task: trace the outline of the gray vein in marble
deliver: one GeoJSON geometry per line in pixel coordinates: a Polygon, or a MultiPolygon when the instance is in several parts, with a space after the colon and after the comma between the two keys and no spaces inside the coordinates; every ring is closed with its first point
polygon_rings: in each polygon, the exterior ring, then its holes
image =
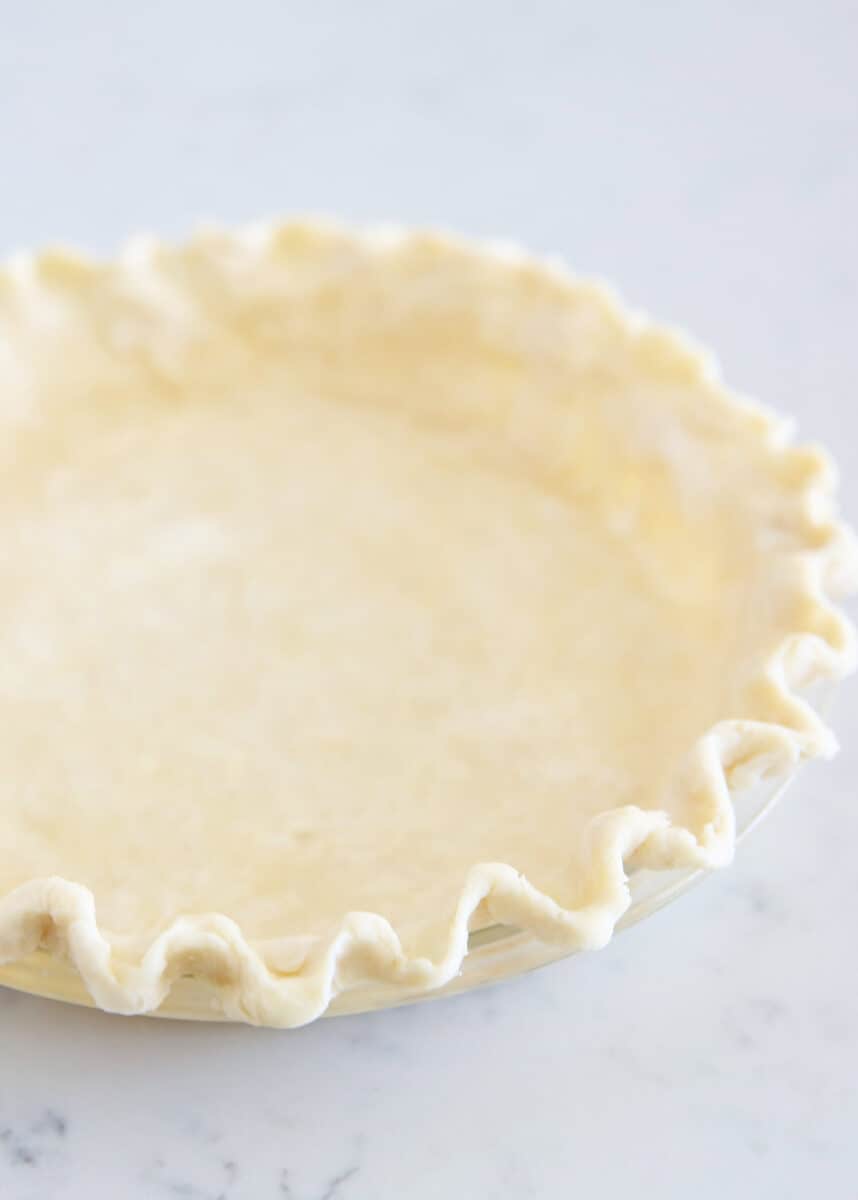
{"type": "Polygon", "coordinates": [[[278,1184],[278,1191],[283,1200],[336,1200],[345,1194],[349,1181],[353,1179],[359,1174],[360,1168],[358,1164],[353,1164],[332,1176],[323,1186],[322,1190],[316,1193],[300,1192],[294,1189],[291,1180],[291,1171],[287,1168],[283,1168],[280,1173],[278,1184]]]}
{"type": "Polygon", "coordinates": [[[202,1185],[185,1178],[177,1171],[167,1166],[164,1160],[159,1157],[143,1175],[147,1185],[151,1184],[155,1186],[166,1196],[173,1197],[177,1200],[229,1200],[233,1187],[239,1176],[238,1164],[232,1160],[220,1160],[216,1165],[217,1180],[213,1186],[202,1185]]]}
{"type": "Polygon", "coordinates": [[[35,1168],[47,1161],[56,1161],[61,1143],[67,1135],[68,1125],[66,1118],[54,1109],[46,1108],[33,1119],[26,1121],[5,1119],[0,1112],[0,1159],[13,1167],[35,1168]]]}

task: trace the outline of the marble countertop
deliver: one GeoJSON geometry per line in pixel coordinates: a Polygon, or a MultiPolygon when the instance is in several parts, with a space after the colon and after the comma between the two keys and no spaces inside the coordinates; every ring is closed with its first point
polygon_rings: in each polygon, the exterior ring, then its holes
{"type": "MultiPolygon", "coordinates": [[[[618,282],[632,303],[689,327],[716,349],[733,384],[796,416],[804,435],[832,445],[842,468],[845,508],[858,516],[858,154],[858,106],[854,70],[858,12],[849,2],[699,5],[419,3],[155,3],[137,6],[47,2],[4,6],[0,44],[0,252],[59,239],[106,250],[138,227],[179,234],[204,215],[235,221],[278,212],[329,211],[362,220],[391,219],[514,238],[618,282]]],[[[293,1033],[115,1018],[0,991],[0,1196],[5,1200],[337,1200],[648,1195],[682,1199],[858,1197],[858,967],[853,919],[858,907],[858,704],[846,688],[834,716],[844,749],[835,763],[808,769],[769,820],[742,846],[735,865],[601,951],[467,997],[362,1017],[325,1021],[293,1033]]]]}

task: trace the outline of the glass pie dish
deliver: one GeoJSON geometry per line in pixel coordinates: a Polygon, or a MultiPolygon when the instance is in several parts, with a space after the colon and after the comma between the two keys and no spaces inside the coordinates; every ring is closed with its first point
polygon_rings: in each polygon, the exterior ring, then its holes
{"type": "Polygon", "coordinates": [[[832,754],[836,740],[807,695],[856,667],[855,632],[834,601],[858,586],[858,549],[837,511],[833,467],[820,449],[792,445],[790,424],[727,390],[711,360],[679,335],[627,310],[605,289],[508,247],[483,246],[433,232],[357,231],[314,221],[202,232],[178,247],[142,239],[105,264],[60,250],[24,257],[0,272],[0,983],[132,1015],[221,1016],[277,1027],[464,990],[605,943],[732,858],[735,843],[803,762],[832,754]]]}

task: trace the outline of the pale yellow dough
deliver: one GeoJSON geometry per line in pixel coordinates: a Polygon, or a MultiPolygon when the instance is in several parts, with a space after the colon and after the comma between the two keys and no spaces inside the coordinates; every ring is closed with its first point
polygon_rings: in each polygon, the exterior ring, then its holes
{"type": "Polygon", "coordinates": [[[154,943],[232,963],[228,1001],[243,1015],[286,1024],[315,1015],[338,987],[335,948],[346,914],[362,910],[386,919],[357,925],[350,973],[438,984],[459,966],[467,925],[514,918],[540,935],[599,945],[624,907],[623,860],[654,866],[727,861],[733,845],[729,787],[831,749],[830,734],[793,688],[852,666],[852,632],[823,594],[852,583],[855,556],[830,507],[826,463],[816,452],[790,449],[772,418],[725,396],[705,363],[670,336],[622,316],[603,292],[521,259],[426,236],[360,235],[305,225],[227,234],[210,233],[179,249],[133,246],[117,265],[92,265],[58,253],[12,265],[0,288],[0,957],[33,948],[33,913],[43,922],[35,939],[71,954],[100,1003],[128,1011],[154,1006],[166,988],[164,964],[139,965],[154,943]],[[305,1004],[265,967],[287,958],[295,975],[316,981],[305,1004]],[[222,914],[236,923],[213,948],[210,922],[172,924],[195,914],[222,914]],[[234,980],[242,954],[253,959],[252,979],[234,980]]]}

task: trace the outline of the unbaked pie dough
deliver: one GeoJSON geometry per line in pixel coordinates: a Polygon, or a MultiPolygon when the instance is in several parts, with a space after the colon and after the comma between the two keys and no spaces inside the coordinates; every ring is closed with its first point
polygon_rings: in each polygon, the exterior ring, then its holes
{"type": "Polygon", "coordinates": [[[800,760],[832,751],[832,734],[795,690],[853,667],[852,631],[828,598],[856,583],[853,543],[832,512],[830,466],[818,451],[792,448],[782,423],[724,391],[710,365],[673,335],[622,312],[605,291],[511,252],[424,234],[356,233],[314,223],[205,233],[176,249],[139,241],[108,265],[57,252],[12,262],[0,283],[0,961],[43,947],[70,957],[99,1005],[126,1013],[156,1008],[176,976],[191,969],[213,979],[229,1014],[286,1026],[316,1017],[338,990],[369,979],[433,989],[459,970],[471,927],[505,921],[571,948],[604,945],[628,901],[623,868],[726,864],[733,850],[733,792],[765,774],[786,777],[800,760]]]}

